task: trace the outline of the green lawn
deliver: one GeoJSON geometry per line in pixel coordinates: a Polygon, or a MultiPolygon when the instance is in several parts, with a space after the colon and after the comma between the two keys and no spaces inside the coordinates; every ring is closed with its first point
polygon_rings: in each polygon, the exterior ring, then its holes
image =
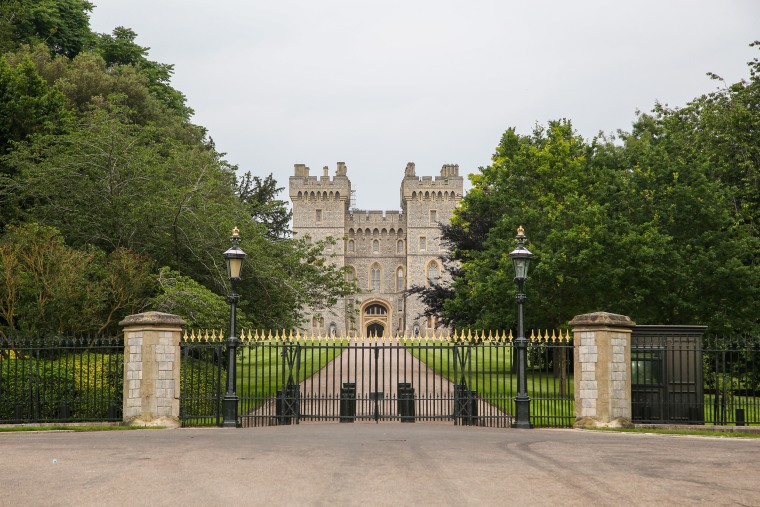
{"type": "Polygon", "coordinates": [[[241,400],[241,413],[246,413],[259,407],[275,396],[276,392],[290,381],[297,384],[307,379],[324,367],[343,351],[349,340],[314,342],[307,340],[300,342],[303,347],[296,343],[285,348],[281,342],[255,344],[243,346],[237,362],[237,393],[241,400]],[[283,357],[283,351],[290,356],[283,357]]]}
{"type": "Polygon", "coordinates": [[[717,424],[724,423],[727,425],[735,425],[736,410],[740,409],[744,411],[745,422],[756,424],[760,421],[760,397],[739,395],[730,395],[726,401],[725,407],[718,405],[716,415],[715,399],[715,395],[709,393],[704,395],[704,413],[705,423],[711,424],[713,423],[717,424]]]}

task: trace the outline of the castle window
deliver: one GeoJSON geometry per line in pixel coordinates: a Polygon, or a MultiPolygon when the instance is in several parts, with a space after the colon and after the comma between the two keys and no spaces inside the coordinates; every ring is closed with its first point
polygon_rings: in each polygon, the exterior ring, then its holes
{"type": "Polygon", "coordinates": [[[396,291],[400,291],[404,290],[404,272],[403,268],[399,267],[397,271],[397,276],[396,291]]]}
{"type": "Polygon", "coordinates": [[[385,306],[380,304],[372,304],[368,306],[364,310],[365,315],[372,316],[378,316],[387,315],[387,310],[385,306]]]}
{"type": "Polygon", "coordinates": [[[316,213],[315,217],[316,223],[321,223],[322,221],[322,210],[320,209],[318,209],[314,212],[316,213]]]}
{"type": "Polygon", "coordinates": [[[346,275],[346,278],[348,282],[352,282],[354,281],[356,276],[354,268],[352,266],[348,266],[349,270],[348,268],[346,275]]]}
{"type": "Polygon", "coordinates": [[[434,261],[428,265],[427,276],[428,286],[432,287],[439,285],[439,268],[437,263],[434,261]]]}
{"type": "Polygon", "coordinates": [[[421,251],[425,251],[426,249],[426,236],[425,238],[424,236],[419,238],[419,250],[421,251]]]}
{"type": "Polygon", "coordinates": [[[435,210],[430,210],[430,224],[436,224],[437,222],[437,211],[435,210]]]}
{"type": "Polygon", "coordinates": [[[355,249],[355,244],[354,240],[349,240],[348,245],[348,249],[349,253],[354,253],[355,249]]]}
{"type": "Polygon", "coordinates": [[[322,317],[318,316],[314,316],[312,320],[312,327],[316,328],[320,328],[324,326],[324,320],[322,317]]]}
{"type": "Polygon", "coordinates": [[[379,264],[373,264],[371,271],[371,290],[380,290],[381,282],[381,272],[379,264]]]}
{"type": "Polygon", "coordinates": [[[432,329],[436,328],[437,326],[437,317],[433,316],[429,316],[427,320],[427,328],[432,329]]]}
{"type": "Polygon", "coordinates": [[[402,255],[403,254],[404,246],[402,239],[397,242],[397,253],[398,255],[402,255]]]}
{"type": "Polygon", "coordinates": [[[403,312],[403,298],[398,298],[397,305],[397,311],[399,312],[403,312]]]}
{"type": "Polygon", "coordinates": [[[377,240],[373,240],[373,244],[372,249],[373,247],[373,253],[377,254],[378,252],[379,254],[379,241],[377,240]]]}

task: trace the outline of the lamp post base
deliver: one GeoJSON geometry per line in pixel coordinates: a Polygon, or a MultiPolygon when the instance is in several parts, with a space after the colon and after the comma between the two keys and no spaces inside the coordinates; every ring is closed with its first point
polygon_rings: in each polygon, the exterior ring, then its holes
{"type": "Polygon", "coordinates": [[[516,416],[515,421],[511,427],[521,429],[528,429],[532,428],[530,421],[530,397],[525,397],[523,398],[519,397],[515,399],[516,416]]]}
{"type": "Polygon", "coordinates": [[[238,411],[238,396],[225,396],[222,401],[222,407],[223,421],[220,427],[229,428],[235,428],[239,427],[237,415],[238,411]]]}

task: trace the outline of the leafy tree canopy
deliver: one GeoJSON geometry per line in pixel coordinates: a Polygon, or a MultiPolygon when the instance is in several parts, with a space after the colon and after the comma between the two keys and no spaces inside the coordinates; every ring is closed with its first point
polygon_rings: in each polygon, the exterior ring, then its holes
{"type": "Polygon", "coordinates": [[[94,39],[89,24],[89,14],[94,7],[91,2],[84,0],[4,0],[0,5],[0,53],[16,50],[23,44],[45,43],[52,53],[72,58],[90,46],[94,39]]]}
{"type": "Polygon", "coordinates": [[[95,248],[75,249],[67,245],[59,232],[53,228],[30,223],[23,226],[10,228],[0,239],[0,335],[6,336],[19,332],[38,334],[75,334],[87,332],[116,333],[119,319],[141,309],[145,303],[153,283],[150,276],[151,265],[148,259],[125,249],[117,249],[108,254],[95,248]]]}
{"type": "Polygon", "coordinates": [[[491,164],[470,177],[473,185],[451,223],[443,226],[442,236],[452,247],[452,286],[440,289],[413,288],[428,301],[428,312],[460,327],[504,328],[514,326],[514,275],[508,254],[515,246],[515,229],[523,224],[535,255],[528,285],[528,326],[541,328],[562,326],[576,314],[602,310],[625,314],[642,324],[707,324],[713,332],[757,332],[759,321],[760,272],[758,268],[758,197],[760,69],[757,59],[750,63],[750,78],[698,98],[679,109],[657,104],[650,114],[639,114],[631,132],[618,132],[619,140],[601,135],[588,143],[575,134],[568,119],[537,126],[532,135],[519,135],[513,128],[504,132],[491,164]]]}

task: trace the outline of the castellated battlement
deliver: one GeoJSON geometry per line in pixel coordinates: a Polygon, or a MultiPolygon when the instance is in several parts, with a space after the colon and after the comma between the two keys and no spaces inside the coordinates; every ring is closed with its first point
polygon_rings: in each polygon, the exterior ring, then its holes
{"type": "Polygon", "coordinates": [[[334,177],[329,176],[329,168],[325,165],[322,176],[311,176],[309,167],[304,164],[294,164],[294,176],[289,177],[289,191],[291,200],[309,199],[337,199],[349,201],[351,192],[351,183],[347,176],[347,168],[344,162],[338,162],[336,172],[334,177]]]}
{"type": "Polygon", "coordinates": [[[439,176],[428,176],[416,177],[413,162],[407,165],[405,176],[401,184],[401,197],[402,201],[422,199],[446,199],[450,200],[461,199],[463,192],[463,177],[459,175],[459,166],[456,164],[447,164],[443,165],[439,176]]]}
{"type": "Polygon", "coordinates": [[[399,211],[358,210],[353,209],[347,220],[347,226],[355,227],[369,225],[375,225],[392,226],[403,225],[404,221],[403,214],[399,211]]]}

